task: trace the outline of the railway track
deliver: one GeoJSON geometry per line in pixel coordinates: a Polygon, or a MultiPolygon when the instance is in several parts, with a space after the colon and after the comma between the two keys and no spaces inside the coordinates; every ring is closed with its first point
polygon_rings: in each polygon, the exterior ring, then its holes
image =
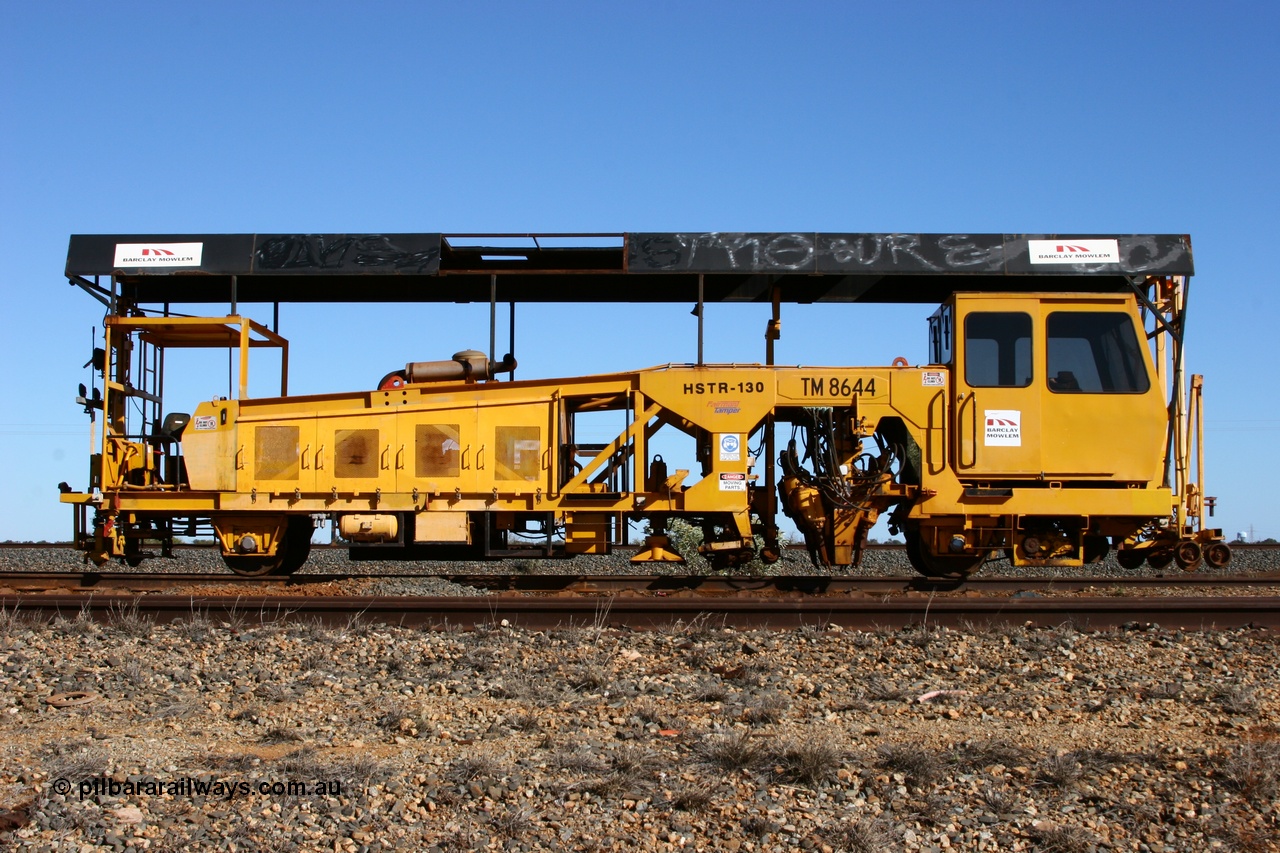
{"type": "MultiPolygon", "coordinates": [[[[1002,623],[1053,625],[1068,622],[1084,628],[1104,629],[1155,622],[1166,628],[1199,629],[1252,625],[1280,628],[1280,561],[1273,560],[1274,546],[1245,547],[1262,571],[1225,575],[1178,573],[1156,576],[1004,577],[981,575],[959,582],[939,582],[916,576],[721,576],[457,572],[430,576],[485,594],[445,596],[359,594],[383,581],[399,582],[411,592],[422,571],[386,571],[386,564],[359,564],[361,572],[308,570],[288,578],[248,578],[225,572],[76,571],[0,571],[0,610],[41,618],[86,616],[108,622],[126,612],[163,622],[190,618],[199,612],[221,620],[297,618],[341,625],[356,620],[430,627],[462,627],[507,622],[533,628],[591,624],[643,629],[701,617],[737,627],[788,628],[834,624],[847,628],[896,628],[914,624],[947,625],[1002,623]]],[[[67,544],[3,543],[9,549],[66,551],[67,544]]],[[[319,546],[317,550],[341,558],[340,551],[319,546]]],[[[180,550],[208,551],[208,547],[190,546],[180,550]]]]}
{"type": "Polygon", "coordinates": [[[210,595],[93,595],[56,593],[30,596],[0,595],[0,610],[30,618],[90,618],[107,623],[127,616],[165,622],[203,617],[232,624],[283,619],[311,620],[334,626],[362,621],[426,628],[467,628],[478,625],[510,624],[532,629],[587,625],[644,630],[698,618],[738,628],[785,629],[832,626],[853,629],[902,628],[913,624],[950,626],[1011,624],[1047,626],[1068,623],[1086,631],[1158,625],[1166,629],[1196,630],[1253,627],[1280,628],[1280,597],[1270,596],[1101,597],[1097,596],[945,598],[930,597],[753,599],[696,596],[667,598],[618,596],[543,597],[506,595],[474,597],[210,595]]]}
{"type": "MultiPolygon", "coordinates": [[[[1114,595],[1122,590],[1147,591],[1201,589],[1210,591],[1247,588],[1280,588],[1280,571],[1262,574],[1224,576],[1193,573],[1119,580],[1113,577],[971,577],[961,581],[934,580],[918,576],[884,577],[816,576],[570,575],[463,573],[428,576],[459,585],[490,592],[538,594],[609,594],[632,593],[666,595],[688,593],[711,596],[778,595],[878,595],[902,593],[968,593],[991,594],[1027,592],[1058,593],[1105,590],[1114,595]]],[[[220,585],[231,584],[268,590],[277,589],[306,593],[307,588],[356,580],[422,579],[422,573],[382,573],[372,574],[328,573],[296,574],[290,577],[253,577],[205,573],[23,571],[0,573],[0,589],[26,593],[51,590],[114,590],[126,592],[162,592],[179,586],[206,585],[211,593],[220,585]]]]}
{"type": "Polygon", "coordinates": [[[499,592],[475,596],[425,596],[311,595],[309,580],[273,581],[224,576],[236,584],[227,588],[207,575],[98,576],[96,584],[71,589],[57,582],[92,580],[64,573],[39,573],[24,590],[12,575],[0,590],[0,611],[36,619],[89,618],[107,622],[127,617],[166,622],[201,616],[230,623],[300,619],[338,626],[360,620],[416,627],[468,627],[506,623],[539,630],[581,624],[642,630],[699,618],[735,627],[784,629],[835,625],[848,629],[899,628],[911,625],[1064,624],[1096,630],[1149,625],[1189,630],[1238,628],[1248,625],[1280,629],[1280,576],[1145,578],[1119,588],[1114,579],[973,579],[962,584],[936,584],[919,578],[723,578],[523,576],[452,576],[452,581],[499,592]],[[175,586],[188,586],[184,593],[171,592],[175,586]]]}

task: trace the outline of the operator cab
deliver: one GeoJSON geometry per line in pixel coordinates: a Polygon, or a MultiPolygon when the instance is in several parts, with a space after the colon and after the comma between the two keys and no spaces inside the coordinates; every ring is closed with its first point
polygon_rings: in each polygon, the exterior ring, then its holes
{"type": "Polygon", "coordinates": [[[1032,481],[1052,487],[1077,482],[1107,482],[1133,487],[1161,479],[1164,391],[1154,379],[1154,368],[1134,301],[1121,295],[1001,294],[957,293],[929,319],[930,361],[952,367],[955,392],[951,405],[951,464],[962,481],[1032,481]]]}

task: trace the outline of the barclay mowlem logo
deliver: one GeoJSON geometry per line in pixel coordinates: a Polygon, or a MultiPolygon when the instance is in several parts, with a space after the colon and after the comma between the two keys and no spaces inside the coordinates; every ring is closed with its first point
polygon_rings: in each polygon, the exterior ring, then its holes
{"type": "Polygon", "coordinates": [[[1021,447],[1021,410],[984,410],[985,423],[984,440],[984,446],[998,446],[1021,447]]]}
{"type": "Polygon", "coordinates": [[[198,267],[202,264],[203,243],[169,243],[115,244],[114,268],[136,267],[198,267]]]}
{"type": "Polygon", "coordinates": [[[1096,240],[1074,240],[1070,242],[1063,240],[1028,240],[1029,261],[1033,264],[1066,263],[1120,263],[1117,239],[1098,239],[1096,240]]]}

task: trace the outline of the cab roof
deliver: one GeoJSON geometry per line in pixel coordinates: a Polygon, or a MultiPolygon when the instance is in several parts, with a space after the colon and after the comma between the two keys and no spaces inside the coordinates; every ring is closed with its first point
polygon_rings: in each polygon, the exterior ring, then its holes
{"type": "Polygon", "coordinates": [[[730,302],[770,301],[776,286],[781,302],[939,303],[955,291],[1011,292],[1128,292],[1147,277],[1189,276],[1195,270],[1188,235],[1059,235],[766,232],[631,232],[607,234],[445,234],[441,233],[72,235],[65,270],[70,281],[103,294],[112,285],[119,296],[136,304],[262,302],[691,302],[730,302]]]}

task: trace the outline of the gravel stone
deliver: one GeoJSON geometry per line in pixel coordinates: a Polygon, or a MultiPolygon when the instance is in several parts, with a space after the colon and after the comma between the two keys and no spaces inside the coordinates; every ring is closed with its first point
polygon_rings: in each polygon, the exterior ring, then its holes
{"type": "MultiPolygon", "coordinates": [[[[620,550],[610,555],[579,555],[565,559],[523,559],[500,561],[351,561],[345,548],[316,545],[298,574],[404,575],[495,574],[604,575],[637,573],[629,562],[630,552],[620,550]]],[[[803,551],[787,550],[780,561],[766,568],[765,574],[772,576],[826,576],[873,577],[915,575],[903,549],[866,549],[860,566],[838,569],[814,567],[803,551]]],[[[1116,564],[1113,551],[1103,562],[1081,567],[1016,567],[1003,558],[993,559],[979,570],[979,575],[1014,577],[1090,577],[1122,579],[1132,577],[1179,576],[1184,573],[1174,565],[1160,571],[1145,566],[1128,570],[1116,564]]],[[[0,547],[0,577],[4,570],[85,571],[84,555],[69,548],[38,547],[0,547]]],[[[206,572],[230,575],[215,548],[179,548],[172,559],[155,558],[144,560],[137,569],[126,569],[123,563],[105,565],[101,571],[206,572]]],[[[333,590],[333,594],[367,593],[381,595],[474,595],[483,593],[436,578],[379,578],[370,589],[351,585],[333,590]]],[[[1280,570],[1280,548],[1234,548],[1231,564],[1218,570],[1203,564],[1196,570],[1199,574],[1245,575],[1280,570]]],[[[642,568],[643,573],[662,575],[711,574],[708,563],[695,556],[686,566],[658,563],[642,568]]]]}
{"type": "Polygon", "coordinates": [[[154,625],[148,635],[64,618],[41,624],[0,613],[0,849],[65,851],[92,849],[457,850],[795,851],[1275,850],[1280,831],[1280,639],[1267,630],[1082,632],[1069,628],[742,631],[694,620],[638,632],[578,627],[540,632],[500,625],[469,631],[420,631],[372,623],[332,629],[291,621],[154,625]],[[88,704],[57,708],[47,700],[66,686],[98,696],[88,704]]]}

